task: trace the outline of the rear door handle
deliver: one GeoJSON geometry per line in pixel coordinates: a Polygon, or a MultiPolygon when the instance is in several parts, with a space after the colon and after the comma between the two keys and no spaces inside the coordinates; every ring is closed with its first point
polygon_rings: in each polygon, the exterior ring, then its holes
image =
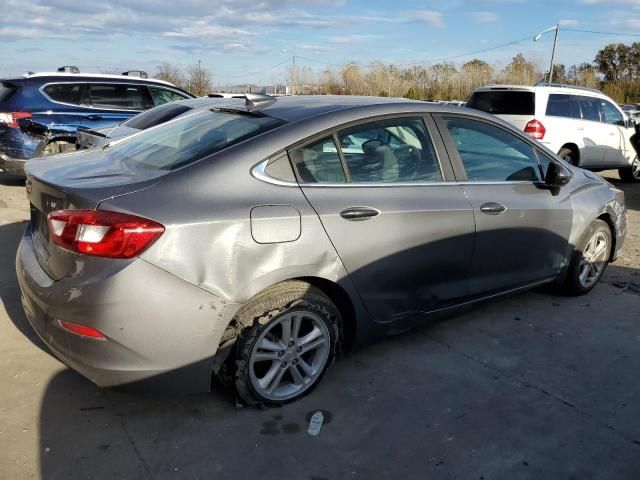
{"type": "Polygon", "coordinates": [[[347,220],[354,221],[360,221],[367,220],[376,216],[380,214],[380,211],[370,207],[350,207],[345,209],[340,212],[341,217],[347,220]]]}
{"type": "Polygon", "coordinates": [[[90,115],[86,117],[87,119],[92,121],[97,120],[102,120],[103,117],[101,115],[93,114],[95,115],[90,115]]]}
{"type": "Polygon", "coordinates": [[[482,212],[489,215],[498,215],[506,211],[507,207],[501,204],[493,202],[489,202],[481,205],[480,210],[482,212]]]}

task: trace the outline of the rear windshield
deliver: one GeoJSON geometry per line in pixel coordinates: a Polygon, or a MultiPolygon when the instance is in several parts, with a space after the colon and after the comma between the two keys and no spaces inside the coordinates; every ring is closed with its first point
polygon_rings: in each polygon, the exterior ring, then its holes
{"type": "Polygon", "coordinates": [[[9,99],[9,97],[13,95],[17,89],[16,87],[8,83],[4,82],[0,82],[0,102],[2,102],[8,99],[9,99]]]}
{"type": "Polygon", "coordinates": [[[166,122],[192,109],[188,106],[177,104],[166,104],[149,110],[143,113],[137,115],[123,123],[124,126],[140,130],[145,130],[149,128],[166,122]]]}
{"type": "Polygon", "coordinates": [[[271,117],[249,116],[242,113],[228,113],[203,110],[174,120],[137,134],[123,141],[107,148],[107,158],[117,162],[123,162],[133,167],[169,170],[191,163],[241,141],[281,125],[282,121],[271,117]]]}
{"type": "Polygon", "coordinates": [[[467,107],[472,108],[496,115],[534,115],[535,111],[535,93],[526,91],[482,91],[478,92],[474,92],[467,103],[467,107]]]}

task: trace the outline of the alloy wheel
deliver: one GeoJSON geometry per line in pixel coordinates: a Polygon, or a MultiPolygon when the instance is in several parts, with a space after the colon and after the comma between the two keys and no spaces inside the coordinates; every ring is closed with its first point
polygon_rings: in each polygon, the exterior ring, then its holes
{"type": "Polygon", "coordinates": [[[607,236],[600,231],[595,233],[589,241],[584,249],[579,269],[579,281],[583,288],[589,288],[597,282],[605,268],[609,253],[608,245],[609,241],[607,236]]]}
{"type": "Polygon", "coordinates": [[[631,166],[631,173],[635,180],[640,180],[640,157],[636,156],[631,166]]]}
{"type": "Polygon", "coordinates": [[[255,342],[249,360],[249,375],[252,387],[260,396],[273,401],[284,401],[300,395],[314,384],[323,372],[329,358],[331,343],[330,333],[326,325],[317,314],[307,311],[290,311],[270,323],[255,342]]]}

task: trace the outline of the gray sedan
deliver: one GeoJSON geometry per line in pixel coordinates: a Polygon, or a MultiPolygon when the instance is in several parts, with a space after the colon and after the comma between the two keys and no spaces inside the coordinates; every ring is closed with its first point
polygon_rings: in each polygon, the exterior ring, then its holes
{"type": "Polygon", "coordinates": [[[193,391],[209,390],[213,374],[233,388],[247,404],[277,405],[298,399],[317,385],[337,354],[379,336],[397,333],[472,304],[548,284],[573,296],[590,292],[622,246],[626,225],[623,193],[594,174],[569,165],[521,132],[483,112],[407,100],[359,97],[270,97],[248,94],[246,104],[197,110],[102,149],[78,152],[27,165],[27,188],[33,216],[17,252],[17,269],[24,309],[35,331],[61,360],[101,386],[142,385],[193,391]]]}

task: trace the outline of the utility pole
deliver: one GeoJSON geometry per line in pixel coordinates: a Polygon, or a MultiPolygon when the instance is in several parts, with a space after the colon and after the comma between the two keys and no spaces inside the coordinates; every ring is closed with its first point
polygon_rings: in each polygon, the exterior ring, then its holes
{"type": "Polygon", "coordinates": [[[549,74],[549,83],[552,83],[553,73],[554,62],[557,43],[558,39],[559,31],[560,24],[557,24],[555,30],[554,42],[553,44],[551,60],[549,74]]]}
{"type": "Polygon", "coordinates": [[[296,55],[294,51],[293,53],[292,59],[291,78],[291,94],[295,96],[295,67],[296,55]]]}

